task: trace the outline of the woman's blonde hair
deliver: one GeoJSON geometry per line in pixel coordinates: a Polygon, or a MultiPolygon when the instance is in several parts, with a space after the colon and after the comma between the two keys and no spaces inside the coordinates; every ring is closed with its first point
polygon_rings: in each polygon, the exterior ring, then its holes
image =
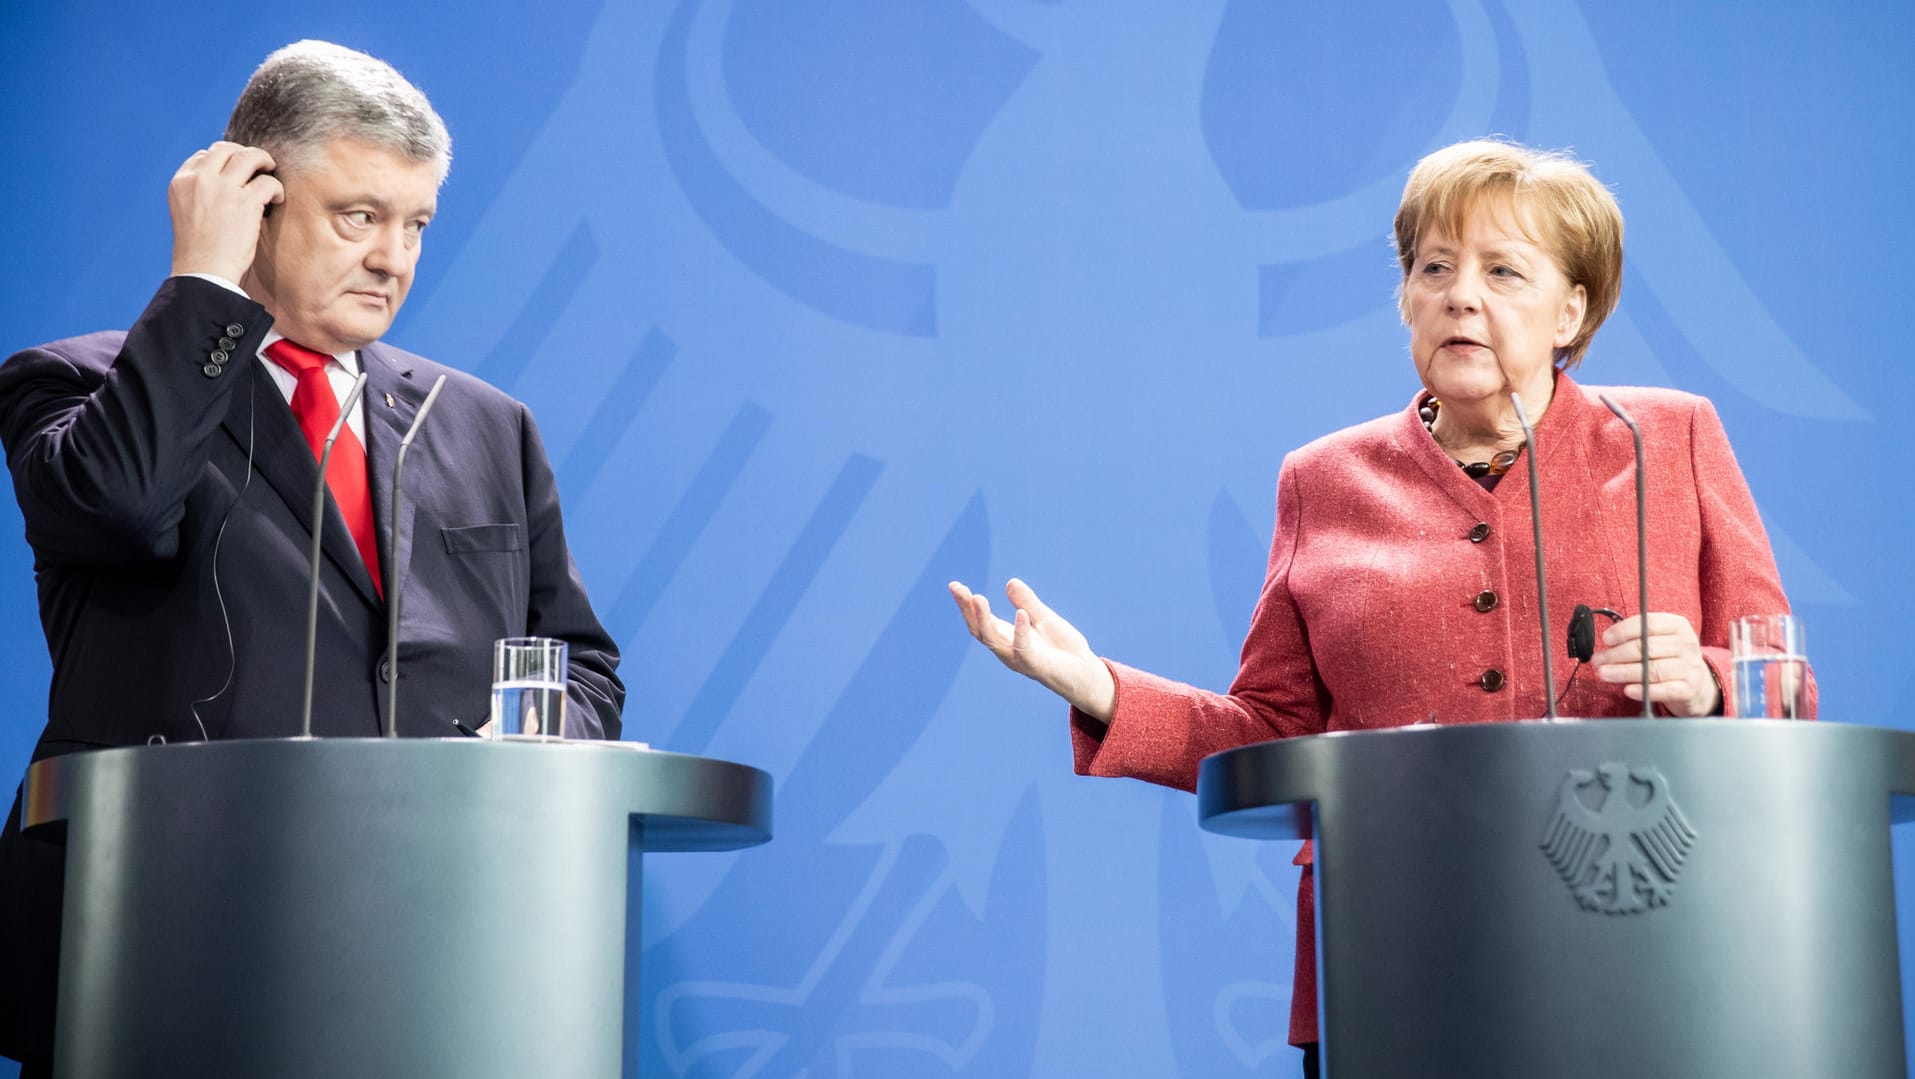
{"type": "MultiPolygon", "coordinates": [[[[1554,350],[1556,364],[1571,368],[1581,360],[1596,331],[1617,305],[1621,285],[1623,220],[1617,201],[1583,164],[1564,152],[1538,150],[1502,140],[1486,139],[1453,144],[1425,156],[1410,173],[1394,223],[1394,242],[1406,283],[1413,269],[1418,241],[1432,228],[1460,237],[1471,214],[1506,205],[1515,212],[1517,227],[1541,233],[1530,237],[1552,256],[1571,283],[1586,290],[1585,313],[1577,335],[1567,346],[1554,350]]],[[[1399,287],[1399,307],[1406,301],[1399,287]]]]}

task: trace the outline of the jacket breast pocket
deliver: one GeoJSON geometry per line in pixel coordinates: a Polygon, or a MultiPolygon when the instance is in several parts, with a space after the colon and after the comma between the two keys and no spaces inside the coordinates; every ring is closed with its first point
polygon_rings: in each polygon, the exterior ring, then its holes
{"type": "Polygon", "coordinates": [[[485,552],[515,552],[523,549],[523,527],[517,523],[503,523],[440,529],[447,552],[454,555],[485,552]]]}
{"type": "Polygon", "coordinates": [[[519,522],[440,528],[444,553],[428,554],[415,549],[413,567],[419,581],[431,583],[410,593],[408,611],[416,609],[422,617],[435,616],[460,633],[496,636],[523,635],[528,609],[529,566],[525,526],[519,522]]]}

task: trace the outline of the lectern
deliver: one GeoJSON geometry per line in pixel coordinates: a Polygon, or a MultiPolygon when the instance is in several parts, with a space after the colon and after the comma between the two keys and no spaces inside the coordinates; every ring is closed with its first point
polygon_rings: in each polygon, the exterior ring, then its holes
{"type": "Polygon", "coordinates": [[[1204,760],[1198,784],[1200,822],[1210,831],[1255,838],[1315,839],[1320,1003],[1326,1076],[1600,1077],[1658,1075],[1719,1079],[1783,1076],[1904,1077],[1905,1067],[1889,826],[1910,818],[1915,782],[1915,733],[1831,723],[1626,719],[1415,727],[1322,735],[1241,747],[1204,760]]]}
{"type": "Polygon", "coordinates": [[[746,766],[617,744],[355,739],[238,741],[101,750],[40,761],[28,773],[24,826],[66,842],[66,868],[55,1075],[72,1077],[273,1076],[615,1077],[621,1073],[627,999],[636,1000],[641,852],[741,849],[770,839],[770,777],[746,766]]]}

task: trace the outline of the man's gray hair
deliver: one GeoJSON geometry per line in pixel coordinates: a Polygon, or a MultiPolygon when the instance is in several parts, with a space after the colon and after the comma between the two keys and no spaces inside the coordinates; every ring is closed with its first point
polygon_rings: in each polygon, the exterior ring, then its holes
{"type": "Polygon", "coordinates": [[[424,95],[387,63],[365,53],[328,42],[304,39],[271,53],[249,79],[230,117],[225,136],[228,141],[268,150],[281,168],[302,163],[333,138],[354,138],[385,147],[412,161],[432,163],[442,183],[450,165],[451,141],[446,126],[424,95]]]}

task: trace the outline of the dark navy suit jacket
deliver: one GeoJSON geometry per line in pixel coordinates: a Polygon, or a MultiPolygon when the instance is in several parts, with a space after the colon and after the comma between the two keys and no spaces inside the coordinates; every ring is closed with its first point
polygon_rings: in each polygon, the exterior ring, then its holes
{"type": "MultiPolygon", "coordinates": [[[[53,664],[47,724],[33,757],[146,742],[298,735],[316,462],[277,386],[255,358],[272,319],[260,305],[210,281],[169,278],[131,330],[69,339],[19,353],[0,368],[0,435],[35,561],[41,616],[53,664]]],[[[370,485],[382,564],[393,535],[390,474],[399,442],[438,375],[447,383],[405,460],[396,563],[380,566],[385,589],[401,593],[399,734],[452,736],[454,718],[476,728],[488,713],[491,641],[504,636],[549,636],[569,641],[568,735],[617,739],[623,695],[615,646],[593,613],[568,552],[554,478],[527,408],[483,381],[376,342],[359,353],[369,380],[363,400],[370,485]]],[[[330,496],[323,519],[314,734],[375,737],[387,718],[387,611],[330,496]]],[[[16,1056],[50,1044],[51,973],[18,949],[50,948],[43,844],[20,840],[17,803],[0,842],[0,1021],[0,1051],[16,1056]]]]}

